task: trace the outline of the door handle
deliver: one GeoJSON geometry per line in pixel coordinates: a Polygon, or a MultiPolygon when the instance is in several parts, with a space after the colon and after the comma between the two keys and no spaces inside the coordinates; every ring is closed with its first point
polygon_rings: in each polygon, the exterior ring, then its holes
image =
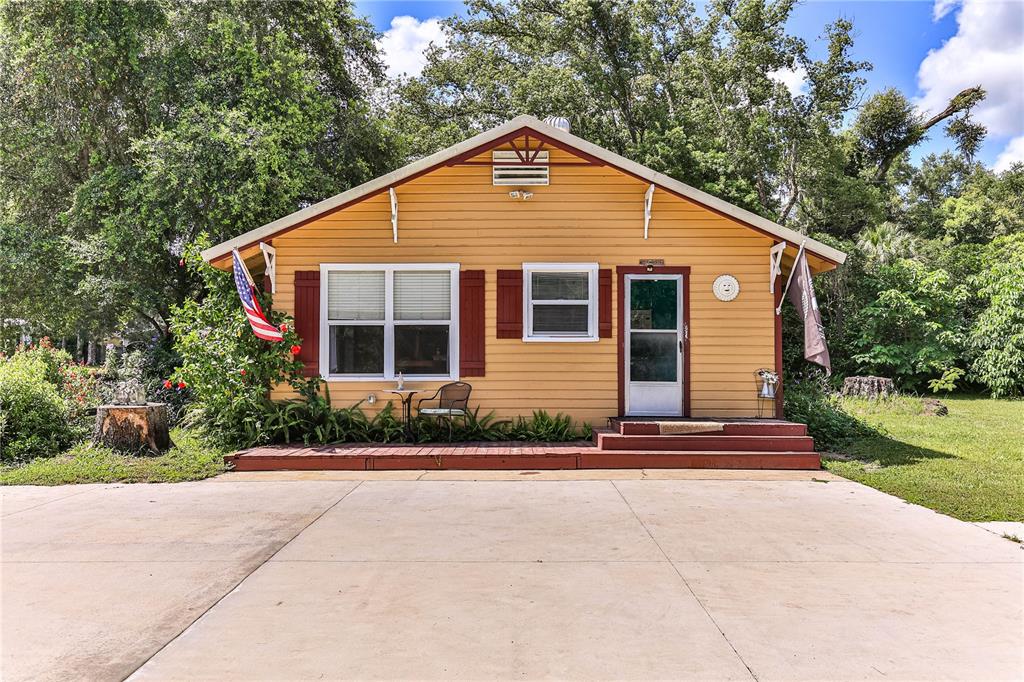
{"type": "Polygon", "coordinates": [[[680,339],[678,343],[679,345],[679,352],[682,353],[683,353],[683,341],[680,339]]]}

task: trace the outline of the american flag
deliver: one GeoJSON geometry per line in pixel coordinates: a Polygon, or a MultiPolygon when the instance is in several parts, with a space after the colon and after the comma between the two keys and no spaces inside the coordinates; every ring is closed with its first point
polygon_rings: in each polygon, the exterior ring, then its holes
{"type": "Polygon", "coordinates": [[[262,310],[257,299],[254,282],[236,248],[233,252],[233,274],[238,293],[247,317],[255,335],[259,338],[269,341],[278,342],[283,341],[283,336],[279,329],[269,322],[262,310]]]}

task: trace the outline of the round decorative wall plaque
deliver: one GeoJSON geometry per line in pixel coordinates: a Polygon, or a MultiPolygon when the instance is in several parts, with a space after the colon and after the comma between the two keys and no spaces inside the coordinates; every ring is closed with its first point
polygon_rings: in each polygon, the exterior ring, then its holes
{"type": "Polygon", "coordinates": [[[713,284],[713,293],[719,300],[728,302],[733,300],[738,296],[740,288],[738,280],[733,275],[723,274],[716,278],[713,284]]]}

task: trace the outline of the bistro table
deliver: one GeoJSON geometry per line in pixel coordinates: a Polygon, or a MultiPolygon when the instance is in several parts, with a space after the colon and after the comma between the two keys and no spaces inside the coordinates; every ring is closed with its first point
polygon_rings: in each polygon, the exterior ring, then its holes
{"type": "Polygon", "coordinates": [[[421,391],[414,389],[390,389],[386,392],[400,396],[403,418],[405,426],[405,434],[408,440],[412,440],[414,436],[411,419],[412,400],[413,396],[421,391]]]}

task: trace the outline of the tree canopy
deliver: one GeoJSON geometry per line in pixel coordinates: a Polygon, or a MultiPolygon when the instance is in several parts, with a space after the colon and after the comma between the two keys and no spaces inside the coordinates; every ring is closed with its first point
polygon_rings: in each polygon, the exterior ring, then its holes
{"type": "Polygon", "coordinates": [[[186,247],[204,234],[219,242],[391,169],[398,161],[369,100],[384,80],[373,29],[344,3],[231,0],[197,3],[181,0],[69,2],[54,0],[28,3],[6,1],[0,8],[0,89],[11,95],[0,99],[0,189],[4,210],[0,223],[0,249],[5,257],[3,281],[4,317],[27,317],[50,334],[65,335],[77,331],[100,335],[124,325],[141,323],[160,335],[167,334],[170,307],[200,293],[199,281],[180,264],[186,247]]]}
{"type": "MultiPolygon", "coordinates": [[[[682,181],[852,253],[847,265],[822,277],[818,288],[837,372],[888,372],[912,389],[940,376],[966,376],[966,382],[1006,395],[1024,393],[1024,351],[1019,341],[1019,237],[1024,231],[1024,166],[995,174],[974,159],[986,131],[971,116],[985,95],[983,82],[954,96],[941,111],[921,111],[897,88],[868,94],[864,76],[872,65],[854,58],[855,26],[844,19],[822,27],[819,39],[808,42],[786,29],[796,0],[712,0],[699,8],[686,0],[468,0],[466,16],[446,19],[447,43],[431,47],[422,75],[386,80],[376,34],[346,0],[246,0],[0,1],[0,130],[0,320],[26,319],[37,333],[95,338],[114,333],[170,334],[170,309],[203,295],[202,284],[181,259],[198,241],[227,239],[523,113],[569,117],[574,133],[682,181]],[[913,162],[913,152],[941,129],[952,140],[947,151],[913,162]]],[[[787,373],[796,376],[807,370],[788,343],[787,373]]]]}

